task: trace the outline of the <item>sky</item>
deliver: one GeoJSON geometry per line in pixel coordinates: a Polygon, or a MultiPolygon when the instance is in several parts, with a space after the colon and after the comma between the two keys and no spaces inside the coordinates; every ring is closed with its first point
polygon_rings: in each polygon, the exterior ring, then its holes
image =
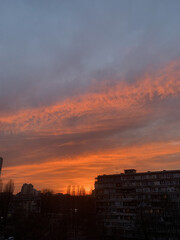
{"type": "Polygon", "coordinates": [[[37,0],[5,0],[0,0],[0,154],[4,159],[2,174],[3,181],[14,180],[17,193],[24,182],[32,183],[36,189],[50,188],[57,192],[66,192],[67,186],[84,186],[87,192],[94,187],[95,176],[103,174],[116,174],[133,167],[139,171],[172,170],[180,169],[180,50],[179,44],[180,40],[179,24],[180,20],[180,0],[98,0],[94,1],[84,0],[37,0]]]}

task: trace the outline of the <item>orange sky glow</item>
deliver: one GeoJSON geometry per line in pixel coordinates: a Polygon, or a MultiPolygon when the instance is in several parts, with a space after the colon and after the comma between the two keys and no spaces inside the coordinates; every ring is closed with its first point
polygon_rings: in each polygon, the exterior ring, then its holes
{"type": "Polygon", "coordinates": [[[84,93],[74,96],[65,98],[51,105],[25,108],[10,112],[3,113],[0,117],[1,136],[0,143],[0,147],[1,153],[4,158],[4,165],[2,173],[4,183],[9,179],[14,179],[17,193],[24,182],[32,183],[36,189],[50,188],[57,192],[66,192],[68,185],[84,186],[88,192],[92,188],[94,188],[94,180],[97,175],[102,174],[113,174],[122,172],[127,168],[134,168],[139,171],[173,169],[180,169],[180,145],[179,114],[178,110],[180,97],[180,61],[173,61],[158,69],[149,69],[134,77],[134,81],[128,81],[122,77],[119,81],[112,81],[106,78],[100,83],[94,80],[92,85],[84,93]]]}

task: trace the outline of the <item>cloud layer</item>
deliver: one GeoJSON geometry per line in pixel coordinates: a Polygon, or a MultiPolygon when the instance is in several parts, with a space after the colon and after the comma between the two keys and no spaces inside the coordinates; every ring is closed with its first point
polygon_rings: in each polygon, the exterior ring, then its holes
{"type": "Polygon", "coordinates": [[[124,168],[137,168],[138,171],[170,169],[178,169],[180,165],[179,157],[180,153],[180,51],[179,47],[180,33],[177,23],[179,19],[180,4],[178,0],[174,0],[173,4],[168,1],[137,1],[117,0],[111,1],[99,0],[95,2],[85,1],[47,1],[43,0],[26,2],[22,0],[12,1],[7,0],[0,3],[0,138],[0,155],[4,157],[3,176],[4,181],[10,178],[14,179],[17,192],[24,182],[31,182],[39,189],[51,187],[56,191],[65,191],[68,185],[83,185],[89,190],[93,184],[94,178],[99,174],[122,172],[124,168]]]}
{"type": "Polygon", "coordinates": [[[127,78],[116,81],[103,80],[105,81],[100,83],[94,81],[93,85],[82,94],[68,98],[53,105],[19,110],[17,112],[0,117],[1,141],[1,151],[3,155],[7,157],[9,161],[4,171],[5,178],[12,176],[18,184],[22,183],[22,179],[35,182],[40,187],[46,185],[53,186],[56,190],[60,189],[65,191],[65,185],[70,184],[79,184],[82,180],[89,188],[93,183],[94,177],[98,174],[114,172],[118,169],[118,171],[128,167],[135,167],[141,170],[154,169],[162,169],[162,162],[165,168],[178,168],[178,163],[180,151],[180,144],[179,140],[180,132],[178,128],[179,122],[179,112],[178,112],[180,96],[180,65],[179,61],[175,61],[155,71],[152,70],[136,77],[129,83],[127,78]]]}

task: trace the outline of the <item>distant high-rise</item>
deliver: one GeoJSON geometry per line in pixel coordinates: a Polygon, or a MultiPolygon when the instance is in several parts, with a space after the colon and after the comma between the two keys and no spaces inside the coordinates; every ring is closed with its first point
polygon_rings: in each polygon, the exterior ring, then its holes
{"type": "Polygon", "coordinates": [[[27,183],[23,184],[23,185],[21,189],[21,193],[24,194],[30,194],[30,195],[34,193],[34,189],[32,184],[28,184],[27,183]]]}
{"type": "Polygon", "coordinates": [[[1,156],[0,159],[0,174],[1,176],[1,171],[3,162],[3,158],[1,156]]]}
{"type": "Polygon", "coordinates": [[[40,191],[36,191],[38,190],[34,189],[34,186],[31,184],[24,183],[21,189],[21,193],[22,195],[37,196],[40,194],[40,191]]]}

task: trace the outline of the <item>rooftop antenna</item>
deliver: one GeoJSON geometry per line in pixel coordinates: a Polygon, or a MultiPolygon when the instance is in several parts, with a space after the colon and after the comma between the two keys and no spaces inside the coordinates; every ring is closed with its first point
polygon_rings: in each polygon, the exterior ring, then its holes
{"type": "Polygon", "coordinates": [[[4,158],[0,157],[0,177],[1,175],[2,166],[3,162],[3,159],[4,158]]]}

